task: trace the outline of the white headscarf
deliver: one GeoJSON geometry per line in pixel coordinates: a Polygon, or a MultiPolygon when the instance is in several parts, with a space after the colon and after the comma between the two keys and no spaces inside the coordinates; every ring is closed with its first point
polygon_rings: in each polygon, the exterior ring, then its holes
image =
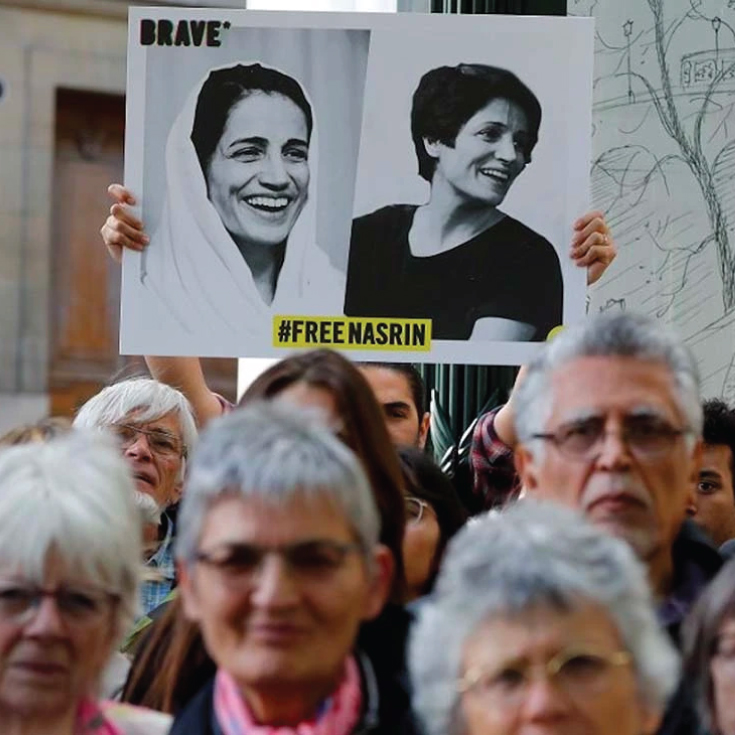
{"type": "Polygon", "coordinates": [[[157,318],[159,327],[167,332],[165,340],[170,345],[175,339],[169,330],[174,330],[200,355],[254,354],[260,345],[271,347],[272,340],[272,315],[279,314],[342,315],[345,278],[331,264],[325,253],[315,244],[316,220],[313,200],[317,185],[318,144],[315,120],[309,145],[310,195],[290,233],[272,304],[265,304],[256,287],[251,271],[208,197],[206,181],[191,138],[197,101],[203,81],[190,96],[170,131],[166,149],[167,195],[159,226],[141,260],[140,281],[152,297],[153,318],[157,318]]]}

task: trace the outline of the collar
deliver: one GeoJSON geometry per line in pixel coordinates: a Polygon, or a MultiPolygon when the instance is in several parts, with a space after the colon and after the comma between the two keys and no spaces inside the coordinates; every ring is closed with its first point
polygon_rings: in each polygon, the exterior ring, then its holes
{"type": "Polygon", "coordinates": [[[377,729],[380,722],[379,708],[380,700],[377,678],[372,664],[367,656],[360,651],[356,651],[355,656],[361,674],[364,703],[363,714],[355,730],[355,735],[365,735],[377,729]]]}
{"type": "Polygon", "coordinates": [[[672,549],[674,575],[671,592],[658,607],[658,616],[661,624],[670,629],[677,629],[704,588],[718,572],[723,563],[722,558],[717,550],[691,520],[686,520],[675,540],[672,549]]]}
{"type": "Polygon", "coordinates": [[[161,522],[166,524],[166,529],[164,537],[157,550],[145,563],[145,566],[151,567],[155,567],[165,579],[173,580],[175,577],[175,565],[173,555],[173,523],[165,511],[161,518],[161,522]]]}

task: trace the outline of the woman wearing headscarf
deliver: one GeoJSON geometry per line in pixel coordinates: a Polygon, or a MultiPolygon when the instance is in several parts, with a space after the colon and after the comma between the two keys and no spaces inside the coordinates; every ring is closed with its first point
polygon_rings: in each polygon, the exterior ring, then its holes
{"type": "Polygon", "coordinates": [[[313,111],[300,82],[278,70],[257,63],[214,69],[191,95],[171,128],[166,149],[167,193],[159,225],[141,261],[140,277],[146,296],[130,305],[139,318],[154,318],[162,322],[162,335],[195,336],[202,350],[217,354],[238,339],[270,338],[271,315],[310,308],[327,314],[341,311],[342,280],[315,241],[315,216],[309,199],[316,175],[316,131],[313,111]]]}

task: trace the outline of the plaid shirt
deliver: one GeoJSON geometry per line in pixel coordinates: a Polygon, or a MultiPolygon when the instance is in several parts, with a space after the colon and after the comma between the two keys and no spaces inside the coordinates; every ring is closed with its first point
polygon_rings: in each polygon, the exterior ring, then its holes
{"type": "Polygon", "coordinates": [[[520,479],[515,468],[513,450],[498,437],[494,427],[495,416],[502,406],[499,406],[480,417],[474,430],[470,454],[470,462],[473,470],[474,492],[482,501],[485,510],[501,506],[519,494],[521,488],[520,479]]]}
{"type": "Polygon", "coordinates": [[[145,564],[146,568],[155,578],[145,580],[140,586],[140,601],[141,617],[146,615],[161,604],[174,587],[175,577],[175,567],[173,551],[173,523],[170,517],[165,514],[161,518],[167,525],[166,533],[163,540],[155,554],[148,559],[145,564]]]}

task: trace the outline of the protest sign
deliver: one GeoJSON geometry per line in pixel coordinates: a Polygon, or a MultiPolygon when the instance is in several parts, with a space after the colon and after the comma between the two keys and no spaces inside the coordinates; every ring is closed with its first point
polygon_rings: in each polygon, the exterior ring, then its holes
{"type": "Polygon", "coordinates": [[[333,347],[356,359],[513,364],[524,362],[555,327],[582,319],[585,307],[585,276],[570,262],[571,222],[588,207],[588,188],[593,28],[590,19],[400,14],[278,13],[245,11],[134,8],[130,10],[126,184],[138,197],[151,243],[143,254],[126,252],[123,273],[121,352],[138,354],[279,357],[296,348],[333,347]]]}

